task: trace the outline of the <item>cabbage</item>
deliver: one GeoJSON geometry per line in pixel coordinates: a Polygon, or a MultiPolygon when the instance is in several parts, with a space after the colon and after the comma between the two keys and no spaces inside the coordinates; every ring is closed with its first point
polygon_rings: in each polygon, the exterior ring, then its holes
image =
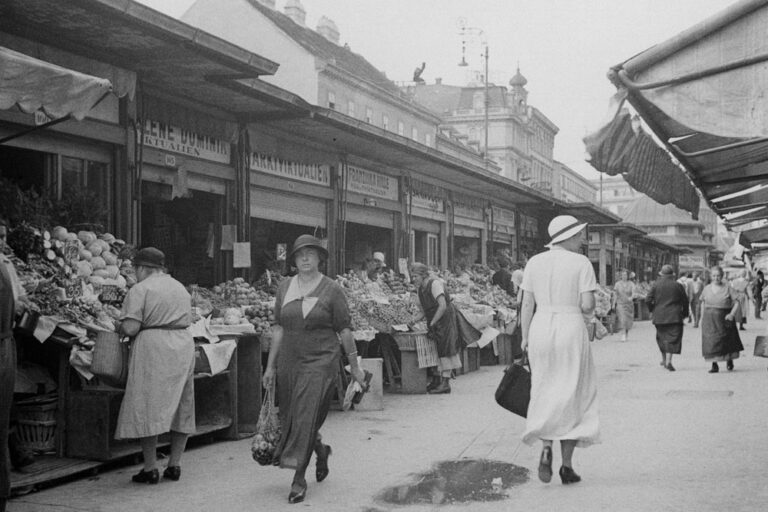
{"type": "Polygon", "coordinates": [[[103,247],[96,241],[92,241],[94,242],[89,243],[86,248],[94,255],[92,256],[100,256],[103,251],[103,247]]]}
{"type": "Polygon", "coordinates": [[[86,278],[92,275],[93,269],[91,264],[87,261],[82,260],[76,263],[76,272],[78,277],[86,278]]]}
{"type": "Polygon", "coordinates": [[[95,256],[91,259],[91,263],[94,269],[94,270],[103,269],[106,267],[106,263],[104,259],[99,256],[95,256]]]}
{"type": "Polygon", "coordinates": [[[89,283],[90,283],[94,285],[100,286],[104,284],[105,278],[97,275],[91,275],[88,279],[89,283]]]}
{"type": "Polygon", "coordinates": [[[118,261],[117,256],[113,253],[109,251],[106,251],[102,252],[101,257],[103,258],[107,265],[117,265],[118,261]]]}
{"type": "Polygon", "coordinates": [[[95,233],[91,231],[79,231],[77,234],[77,238],[81,240],[86,246],[98,239],[95,233]]]}
{"type": "MultiPolygon", "coordinates": [[[[110,278],[110,274],[109,273],[106,269],[103,268],[101,269],[94,270],[93,275],[94,276],[100,277],[104,279],[105,280],[110,278]]],[[[104,285],[104,282],[100,283],[104,285]]]]}
{"type": "Polygon", "coordinates": [[[93,254],[89,251],[85,249],[80,249],[79,253],[79,257],[80,259],[85,261],[89,261],[93,258],[93,254]]]}
{"type": "Polygon", "coordinates": [[[119,274],[119,268],[115,265],[106,265],[105,270],[109,273],[109,277],[113,279],[117,277],[119,274]]]}
{"type": "Polygon", "coordinates": [[[67,238],[67,229],[61,226],[57,226],[53,228],[52,233],[53,238],[54,238],[61,241],[65,241],[67,238]]]}

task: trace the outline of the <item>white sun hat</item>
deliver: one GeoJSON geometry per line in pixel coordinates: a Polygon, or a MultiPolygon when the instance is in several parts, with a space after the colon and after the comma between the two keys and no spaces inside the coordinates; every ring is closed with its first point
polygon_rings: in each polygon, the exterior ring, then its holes
{"type": "Polygon", "coordinates": [[[574,217],[569,215],[562,215],[556,217],[549,223],[548,230],[551,240],[545,247],[551,247],[555,244],[566,240],[576,235],[587,226],[587,223],[583,223],[574,217]]]}

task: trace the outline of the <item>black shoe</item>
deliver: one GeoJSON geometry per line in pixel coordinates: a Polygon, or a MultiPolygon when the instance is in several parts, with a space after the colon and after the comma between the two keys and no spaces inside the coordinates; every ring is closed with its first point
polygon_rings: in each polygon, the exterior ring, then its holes
{"type": "Polygon", "coordinates": [[[561,480],[564,485],[580,482],[582,477],[575,473],[573,469],[569,467],[561,466],[559,473],[561,480]]]}
{"type": "Polygon", "coordinates": [[[451,389],[449,381],[449,378],[441,378],[441,381],[439,385],[431,390],[429,390],[429,394],[447,394],[451,393],[451,389]]]}
{"type": "Polygon", "coordinates": [[[179,481],[181,473],[180,466],[168,466],[163,473],[163,479],[169,479],[175,481],[179,481]]]}
{"type": "Polygon", "coordinates": [[[547,446],[542,449],[538,471],[538,476],[541,481],[545,483],[550,483],[552,476],[552,448],[547,446]]]}
{"type": "Polygon", "coordinates": [[[303,502],[306,496],[306,492],[307,488],[306,482],[298,482],[294,481],[292,485],[291,490],[288,497],[288,502],[292,504],[303,502]]]}
{"type": "Polygon", "coordinates": [[[667,370],[671,371],[672,372],[676,371],[676,370],[671,363],[670,363],[665,366],[667,370]]]}
{"type": "Polygon", "coordinates": [[[160,478],[158,469],[154,469],[149,471],[141,470],[138,474],[133,475],[132,480],[133,482],[138,483],[158,484],[160,478]]]}
{"type": "Polygon", "coordinates": [[[434,389],[439,385],[441,381],[441,377],[439,376],[433,376],[430,382],[427,386],[427,392],[429,392],[434,389]]]}
{"type": "Polygon", "coordinates": [[[707,372],[710,373],[718,373],[719,371],[719,367],[717,363],[713,362],[712,365],[711,369],[707,372]]]}
{"type": "Polygon", "coordinates": [[[729,371],[733,371],[734,367],[734,365],[733,360],[728,360],[727,363],[727,370],[729,371]]]}
{"type": "Polygon", "coordinates": [[[316,481],[321,482],[329,476],[328,457],[332,454],[332,449],[330,445],[324,445],[320,443],[320,447],[316,452],[316,481]]]}

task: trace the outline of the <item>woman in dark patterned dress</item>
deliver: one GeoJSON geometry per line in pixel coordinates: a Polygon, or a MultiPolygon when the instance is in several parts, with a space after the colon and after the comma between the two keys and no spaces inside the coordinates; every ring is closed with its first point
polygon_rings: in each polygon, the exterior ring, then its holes
{"type": "Polygon", "coordinates": [[[351,319],[344,294],[338,285],[319,271],[320,264],[327,260],[328,252],[313,235],[301,235],[295,242],[288,258],[298,269],[297,275],[282,282],[277,292],[274,313],[276,323],[272,331],[273,338],[263,381],[264,387],[270,387],[276,382],[281,425],[281,437],[274,462],[285,468],[296,469],[288,499],[290,503],[298,503],[304,500],[307,487],[305,473],[313,451],[316,453],[316,479],[319,483],[329,475],[328,460],[332,447],[321,442],[320,430],[328,413],[339,368],[342,343],[349,359],[352,377],[365,387],[365,376],[358,364],[356,347],[350,328],[351,319]]]}

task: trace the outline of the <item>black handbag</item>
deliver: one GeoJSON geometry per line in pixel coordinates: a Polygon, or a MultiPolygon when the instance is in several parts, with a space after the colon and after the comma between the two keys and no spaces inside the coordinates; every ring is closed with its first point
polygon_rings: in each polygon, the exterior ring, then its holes
{"type": "Polygon", "coordinates": [[[500,406],[521,417],[527,417],[527,412],[530,399],[531,379],[530,365],[526,369],[527,357],[525,357],[522,362],[515,362],[505,369],[503,377],[496,390],[495,395],[495,400],[500,406]]]}

